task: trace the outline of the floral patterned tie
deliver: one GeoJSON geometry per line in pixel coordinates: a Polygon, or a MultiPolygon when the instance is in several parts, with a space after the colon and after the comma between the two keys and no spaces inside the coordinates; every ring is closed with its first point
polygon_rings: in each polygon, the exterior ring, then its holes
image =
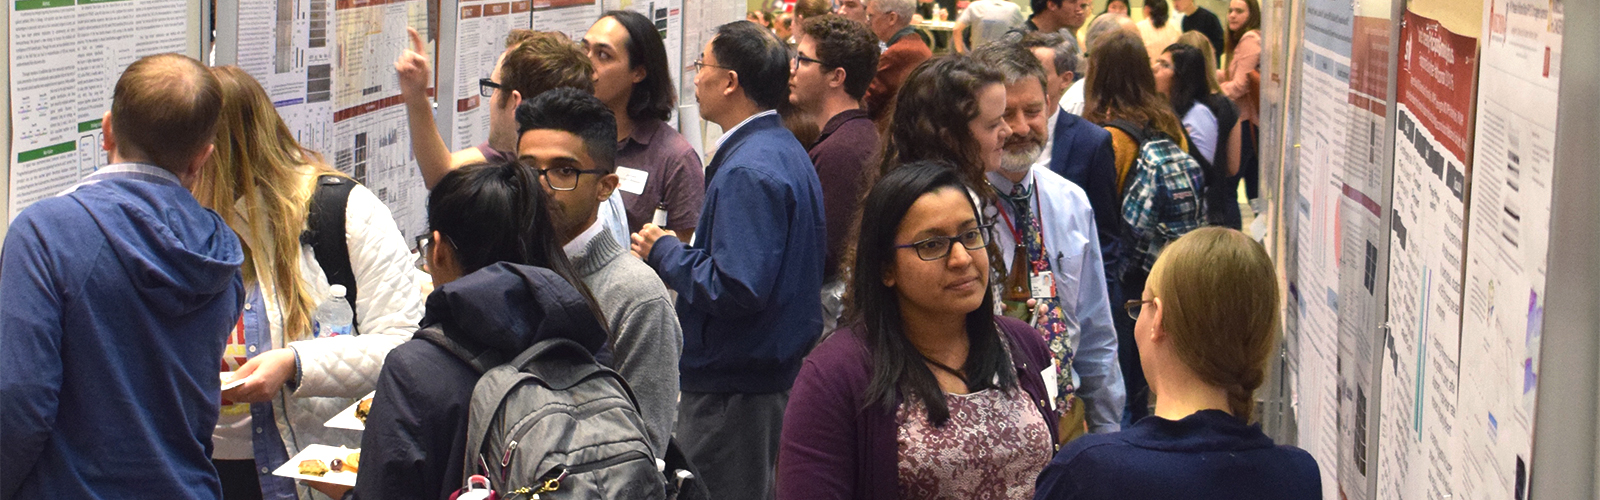
{"type": "MultiPolygon", "coordinates": [[[[1061,306],[1061,300],[1052,293],[1052,297],[1035,299],[1042,314],[1034,318],[1034,326],[1044,334],[1047,345],[1060,364],[1059,389],[1056,400],[1056,408],[1065,413],[1071,410],[1069,404],[1075,389],[1069,371],[1074,356],[1069,339],[1069,325],[1061,306]]],[[[1021,239],[1025,244],[1030,261],[1030,273],[1035,275],[1051,270],[1043,240],[1040,220],[1031,210],[1032,188],[1019,182],[1008,195],[1002,195],[1012,207],[1018,222],[1026,221],[1021,226],[1021,239]]]]}

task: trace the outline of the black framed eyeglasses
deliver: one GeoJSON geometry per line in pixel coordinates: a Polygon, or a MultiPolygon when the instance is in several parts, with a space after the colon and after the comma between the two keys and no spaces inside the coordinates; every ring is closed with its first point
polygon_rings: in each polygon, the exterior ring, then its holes
{"type": "Polygon", "coordinates": [[[796,52],[793,58],[791,58],[791,71],[797,70],[801,62],[814,63],[826,67],[832,67],[828,63],[796,52]]]}
{"type": "Polygon", "coordinates": [[[569,166],[535,169],[550,188],[557,191],[570,191],[576,189],[579,179],[583,174],[602,175],[605,171],[598,169],[581,169],[569,166]]]}
{"type": "Polygon", "coordinates": [[[1147,300],[1133,299],[1125,302],[1124,307],[1130,317],[1131,318],[1136,320],[1139,318],[1143,303],[1153,303],[1154,299],[1147,300]]]}
{"type": "Polygon", "coordinates": [[[904,248],[911,248],[915,250],[919,258],[925,261],[932,261],[942,259],[948,256],[954,243],[959,242],[966,250],[978,250],[984,248],[989,242],[989,230],[993,227],[993,223],[968,229],[954,236],[935,236],[907,244],[893,246],[897,249],[904,248]]]}
{"type": "Polygon", "coordinates": [[[502,84],[495,82],[489,78],[480,78],[478,82],[480,89],[480,95],[483,97],[492,97],[495,90],[505,88],[502,84]]]}

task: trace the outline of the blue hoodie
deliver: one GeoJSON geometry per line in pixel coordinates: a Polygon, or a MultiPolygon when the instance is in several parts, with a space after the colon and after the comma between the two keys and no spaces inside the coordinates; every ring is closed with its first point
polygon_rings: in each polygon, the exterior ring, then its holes
{"type": "Polygon", "coordinates": [[[103,168],[69,193],[39,201],[21,213],[11,225],[0,254],[0,450],[0,498],[137,498],[220,499],[220,484],[210,460],[212,431],[219,414],[220,391],[219,366],[226,336],[236,322],[244,296],[239,269],[244,256],[237,237],[216,214],[202,207],[172,174],[149,165],[119,164],[103,168]]]}
{"type": "MultiPolygon", "coordinates": [[[[363,458],[353,497],[385,500],[446,498],[460,487],[465,454],[468,414],[472,393],[480,374],[456,356],[428,340],[417,338],[396,347],[388,356],[376,384],[379,396],[374,399],[362,438],[363,458]]],[[[574,286],[550,270],[501,262],[484,268],[437,288],[427,299],[423,327],[439,326],[445,335],[473,351],[493,351],[508,361],[540,340],[561,337],[578,342],[593,353],[599,353],[608,336],[596,312],[574,286]]]]}

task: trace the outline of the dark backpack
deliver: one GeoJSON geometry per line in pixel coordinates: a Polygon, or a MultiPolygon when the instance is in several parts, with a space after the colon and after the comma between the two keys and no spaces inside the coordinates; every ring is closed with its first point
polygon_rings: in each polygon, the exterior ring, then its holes
{"type": "MultiPolygon", "coordinates": [[[[346,297],[354,311],[358,290],[350,259],[345,229],[346,211],[349,196],[357,183],[352,179],[335,175],[321,175],[310,201],[307,219],[307,229],[300,235],[301,243],[311,246],[316,259],[331,285],[343,285],[346,290],[346,297]]],[[[359,314],[352,319],[352,332],[359,332],[359,314]]]]}
{"type": "Polygon", "coordinates": [[[572,340],[557,338],[539,341],[508,362],[491,351],[470,346],[444,335],[436,326],[417,331],[417,336],[444,348],[483,374],[473,390],[469,412],[463,484],[467,485],[474,475],[484,476],[500,500],[551,499],[666,499],[666,479],[657,468],[646,435],[646,425],[638,413],[636,400],[625,380],[614,371],[599,364],[587,350],[572,340]]]}

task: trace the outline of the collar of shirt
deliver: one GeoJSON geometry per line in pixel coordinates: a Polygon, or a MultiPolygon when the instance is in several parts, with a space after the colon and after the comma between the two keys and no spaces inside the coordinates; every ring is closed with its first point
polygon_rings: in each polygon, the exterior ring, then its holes
{"type": "Polygon", "coordinates": [[[182,186],[181,180],[174,174],[158,166],[141,163],[118,163],[99,168],[93,173],[71,186],[59,192],[57,196],[70,194],[80,188],[104,180],[112,178],[129,178],[158,183],[169,183],[174,186],[182,186]]]}
{"type": "Polygon", "coordinates": [[[985,174],[990,184],[1001,194],[1009,194],[1014,187],[1019,184],[1031,183],[1033,180],[1034,172],[1031,166],[1020,182],[1014,183],[1000,173],[991,171],[985,174]]]}
{"type": "Polygon", "coordinates": [[[659,120],[652,118],[636,121],[630,135],[619,140],[618,151],[631,144],[637,144],[641,146],[648,147],[656,134],[663,123],[659,120]]]}
{"type": "Polygon", "coordinates": [[[857,108],[843,111],[831,117],[821,130],[816,143],[820,143],[826,138],[835,132],[839,127],[848,122],[855,119],[869,119],[869,115],[867,111],[863,109],[857,108]]]}
{"type": "Polygon", "coordinates": [[[906,26],[894,34],[886,43],[884,47],[886,51],[887,46],[893,45],[898,42],[901,38],[915,33],[915,29],[911,26],[906,26]]]}
{"type": "Polygon", "coordinates": [[[584,252],[593,238],[601,234],[605,227],[601,220],[597,219],[589,227],[570,242],[563,246],[564,251],[570,260],[580,260],[583,256],[584,252]]]}
{"type": "Polygon", "coordinates": [[[756,119],[767,116],[773,116],[777,115],[777,110],[767,110],[755,114],[745,119],[733,127],[725,131],[715,142],[713,150],[720,151],[721,147],[725,141],[737,131],[747,124],[756,119]]]}

